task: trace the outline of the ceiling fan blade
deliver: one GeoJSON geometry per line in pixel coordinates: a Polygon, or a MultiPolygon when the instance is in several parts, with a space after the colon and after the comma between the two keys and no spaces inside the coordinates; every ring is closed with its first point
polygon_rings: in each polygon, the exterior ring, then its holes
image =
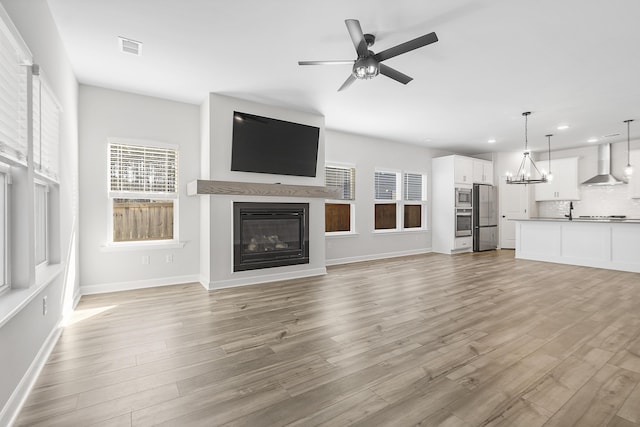
{"type": "Polygon", "coordinates": [[[379,64],[379,68],[380,74],[382,74],[405,85],[410,82],[414,78],[407,76],[407,75],[396,70],[384,64],[379,64]]]}
{"type": "Polygon", "coordinates": [[[347,89],[356,79],[353,75],[349,75],[349,76],[346,80],[341,86],[338,90],[339,91],[341,91],[347,89]]]}
{"type": "Polygon", "coordinates": [[[353,42],[354,46],[359,57],[363,57],[368,56],[368,49],[366,41],[365,41],[363,32],[360,25],[359,21],[354,19],[346,19],[345,22],[351,38],[353,42]]]}
{"type": "Polygon", "coordinates": [[[410,51],[427,45],[438,41],[438,36],[433,32],[403,43],[380,52],[373,56],[379,61],[383,61],[388,59],[410,51]]]}
{"type": "Polygon", "coordinates": [[[327,60],[325,61],[298,61],[299,66],[300,65],[345,65],[343,64],[353,65],[355,61],[353,60],[327,60]]]}

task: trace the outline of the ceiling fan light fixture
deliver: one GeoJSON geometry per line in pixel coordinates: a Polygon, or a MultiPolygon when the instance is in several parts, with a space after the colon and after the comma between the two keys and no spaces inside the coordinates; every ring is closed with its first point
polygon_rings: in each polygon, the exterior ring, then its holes
{"type": "Polygon", "coordinates": [[[379,68],[378,63],[372,56],[360,58],[355,62],[352,73],[355,78],[364,80],[373,78],[379,74],[379,68]]]}

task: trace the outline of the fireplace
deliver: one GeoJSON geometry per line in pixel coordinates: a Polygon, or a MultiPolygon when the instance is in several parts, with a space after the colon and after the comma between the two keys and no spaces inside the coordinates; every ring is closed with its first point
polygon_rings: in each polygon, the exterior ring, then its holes
{"type": "Polygon", "coordinates": [[[309,263],[309,204],[301,203],[245,203],[235,202],[234,207],[234,271],[242,271],[290,265],[309,263]]]}

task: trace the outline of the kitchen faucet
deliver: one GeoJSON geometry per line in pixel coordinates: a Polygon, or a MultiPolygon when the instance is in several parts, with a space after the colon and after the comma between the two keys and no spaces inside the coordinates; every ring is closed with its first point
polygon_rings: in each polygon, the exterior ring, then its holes
{"type": "Polygon", "coordinates": [[[572,210],[574,209],[572,201],[571,200],[569,207],[569,214],[567,215],[563,215],[566,217],[571,221],[573,219],[572,216],[572,210]]]}

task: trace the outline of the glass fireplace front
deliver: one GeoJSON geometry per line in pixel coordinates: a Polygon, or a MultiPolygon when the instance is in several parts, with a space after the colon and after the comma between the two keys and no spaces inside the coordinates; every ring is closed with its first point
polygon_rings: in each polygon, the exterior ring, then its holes
{"type": "Polygon", "coordinates": [[[239,271],[309,263],[308,211],[310,205],[302,203],[244,203],[236,202],[234,206],[234,271],[239,271]]]}

